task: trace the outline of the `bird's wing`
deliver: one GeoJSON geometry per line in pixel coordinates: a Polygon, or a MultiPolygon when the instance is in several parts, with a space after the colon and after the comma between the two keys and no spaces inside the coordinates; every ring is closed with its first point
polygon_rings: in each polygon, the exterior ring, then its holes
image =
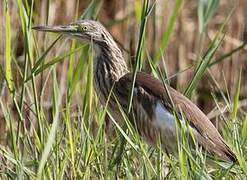
{"type": "MultiPolygon", "coordinates": [[[[178,112],[182,112],[191,127],[199,133],[194,134],[195,138],[202,147],[211,153],[219,156],[219,157],[227,160],[236,161],[236,158],[234,154],[226,144],[221,136],[217,130],[205,114],[193,103],[187,98],[177,91],[169,86],[168,85],[166,90],[163,83],[148,74],[142,72],[138,72],[136,77],[134,93],[134,98],[141,107],[133,107],[137,112],[141,110],[137,108],[142,108],[146,113],[150,119],[145,119],[145,123],[149,122],[147,126],[152,126],[149,121],[153,119],[152,117],[157,116],[157,111],[160,112],[161,103],[164,110],[159,114],[166,117],[165,123],[169,125],[169,121],[174,121],[174,119],[169,116],[172,115],[172,107],[170,102],[169,97],[172,99],[174,106],[178,112]],[[167,89],[170,92],[167,93],[167,89]]],[[[128,73],[119,80],[116,84],[117,93],[122,94],[119,97],[125,98],[125,103],[128,96],[131,85],[133,74],[128,73]]],[[[134,121],[140,121],[145,117],[139,117],[134,121]]],[[[120,99],[120,103],[124,101],[120,99]]],[[[135,106],[135,101],[132,105],[135,106]]],[[[142,121],[142,126],[145,126],[142,121]]],[[[146,127],[148,132],[148,127],[146,127]]],[[[123,105],[126,106],[126,104],[123,105]]],[[[138,122],[135,123],[138,124],[138,122]]]]}

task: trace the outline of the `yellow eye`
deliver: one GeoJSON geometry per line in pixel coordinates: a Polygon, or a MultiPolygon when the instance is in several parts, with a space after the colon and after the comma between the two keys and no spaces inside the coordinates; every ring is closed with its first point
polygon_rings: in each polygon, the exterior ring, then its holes
{"type": "Polygon", "coordinates": [[[85,26],[79,26],[79,30],[82,31],[87,31],[87,27],[85,26]]]}

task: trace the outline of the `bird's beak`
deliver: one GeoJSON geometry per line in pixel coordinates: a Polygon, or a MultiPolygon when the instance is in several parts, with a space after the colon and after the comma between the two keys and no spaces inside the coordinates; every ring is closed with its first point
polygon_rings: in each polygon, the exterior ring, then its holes
{"type": "Polygon", "coordinates": [[[72,25],[60,25],[56,26],[36,26],[32,27],[32,29],[40,31],[44,31],[58,33],[73,33],[77,32],[77,30],[76,26],[72,25]]]}

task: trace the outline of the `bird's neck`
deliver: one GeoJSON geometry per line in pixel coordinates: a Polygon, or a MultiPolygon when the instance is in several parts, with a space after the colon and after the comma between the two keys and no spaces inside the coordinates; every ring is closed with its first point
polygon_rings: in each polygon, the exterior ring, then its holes
{"type": "Polygon", "coordinates": [[[94,73],[97,73],[107,80],[114,81],[118,81],[119,79],[120,78],[127,73],[128,73],[128,70],[127,65],[124,59],[121,51],[117,46],[116,44],[110,47],[106,44],[100,45],[95,45],[95,50],[96,54],[94,62],[94,73]]]}
{"type": "Polygon", "coordinates": [[[109,47],[108,44],[104,43],[105,44],[95,44],[94,50],[95,49],[94,70],[94,83],[96,91],[100,93],[103,93],[105,97],[106,96],[108,95],[115,82],[117,81],[128,72],[127,65],[123,57],[122,53],[115,43],[114,41],[109,47]]]}

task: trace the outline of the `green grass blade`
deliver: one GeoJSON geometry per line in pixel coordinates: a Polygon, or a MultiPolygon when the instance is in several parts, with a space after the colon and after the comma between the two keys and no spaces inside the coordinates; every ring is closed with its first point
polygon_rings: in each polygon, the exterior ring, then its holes
{"type": "Polygon", "coordinates": [[[72,79],[70,91],[71,91],[70,94],[69,99],[70,99],[74,91],[76,86],[79,82],[81,76],[85,70],[86,66],[84,65],[86,65],[85,61],[86,59],[85,57],[89,55],[87,55],[88,49],[87,47],[85,52],[84,48],[83,51],[79,59],[79,61],[76,66],[76,69],[74,71],[73,79],[72,79]]]}
{"type": "Polygon", "coordinates": [[[128,136],[120,126],[114,119],[111,115],[109,115],[112,121],[120,132],[124,137],[125,139],[131,146],[136,152],[137,150],[135,143],[128,137],[128,136]]]}
{"type": "MultiPolygon", "coordinates": [[[[70,54],[69,59],[69,65],[67,75],[67,85],[68,89],[66,89],[70,92],[67,93],[70,97],[71,93],[70,93],[72,81],[74,72],[75,58],[75,54],[73,53],[74,54],[70,54]]],[[[71,44],[70,51],[71,52],[75,50],[76,42],[75,40],[72,40],[71,44]]]]}
{"type": "Polygon", "coordinates": [[[239,97],[240,95],[241,79],[241,74],[242,70],[241,68],[240,73],[237,81],[235,93],[233,101],[233,109],[231,114],[231,118],[234,122],[236,120],[238,108],[239,97]]]}
{"type": "Polygon", "coordinates": [[[88,52],[90,52],[89,59],[88,67],[87,78],[86,89],[84,103],[84,107],[83,111],[84,117],[86,122],[85,123],[86,127],[89,127],[89,121],[91,114],[92,110],[93,94],[93,60],[94,54],[93,49],[93,45],[91,45],[88,52]]]}
{"type": "Polygon", "coordinates": [[[199,0],[198,3],[198,11],[197,9],[198,15],[198,19],[199,29],[200,35],[205,29],[207,24],[214,14],[219,4],[219,0],[199,0]]]}
{"type": "Polygon", "coordinates": [[[42,179],[42,173],[44,169],[44,167],[46,163],[51,150],[52,150],[52,146],[56,138],[55,139],[57,128],[58,130],[59,122],[59,107],[61,103],[61,96],[60,96],[57,84],[57,80],[55,76],[55,73],[52,74],[54,74],[53,83],[54,87],[53,88],[53,101],[55,108],[54,116],[52,125],[46,142],[44,148],[39,164],[37,176],[37,179],[42,179]]]}
{"type": "Polygon", "coordinates": [[[13,81],[12,73],[11,62],[11,27],[9,11],[8,5],[8,1],[5,1],[4,15],[5,17],[5,74],[9,90],[12,91],[13,91],[14,86],[13,81]]]}
{"type": "Polygon", "coordinates": [[[39,58],[34,65],[32,69],[32,72],[36,71],[39,67],[41,63],[42,63],[49,52],[52,48],[62,36],[61,34],[59,37],[58,35],[58,39],[57,37],[52,44],[47,48],[41,56],[40,58],[39,56],[39,58]]]}
{"type": "Polygon", "coordinates": [[[235,53],[243,49],[244,49],[247,44],[247,42],[243,42],[241,45],[227,53],[223,55],[214,61],[210,63],[208,67],[210,67],[222,62],[223,61],[227,58],[231,56],[235,53]]]}
{"type": "Polygon", "coordinates": [[[221,44],[223,40],[224,36],[225,35],[221,35],[221,36],[216,38],[211,45],[200,62],[196,69],[193,77],[186,89],[184,93],[186,97],[191,97],[192,95],[193,90],[195,89],[200,80],[204,74],[216,51],[221,44]]]}
{"type": "MultiPolygon", "coordinates": [[[[208,67],[209,67],[209,65],[212,60],[213,56],[218,48],[222,42],[224,38],[224,34],[223,32],[225,31],[226,23],[230,21],[229,20],[233,13],[234,9],[235,8],[232,8],[229,13],[224,22],[221,26],[215,37],[210,46],[203,57],[198,66],[196,67],[194,75],[192,79],[188,85],[184,93],[185,95],[186,96],[190,98],[192,95],[193,90],[194,90],[208,67]]],[[[208,17],[210,17],[209,15],[208,17]]]]}
{"type": "Polygon", "coordinates": [[[135,1],[134,2],[134,7],[135,17],[138,22],[141,22],[142,13],[142,9],[141,6],[142,8],[141,2],[142,4],[141,0],[137,0],[135,1]]]}
{"type": "MultiPolygon", "coordinates": [[[[81,50],[84,46],[81,46],[79,47],[74,50],[69,52],[70,53],[63,54],[50,60],[50,61],[39,68],[37,69],[32,69],[31,73],[35,75],[33,76],[37,76],[37,75],[53,65],[64,60],[72,54],[73,54],[81,50]]],[[[25,81],[25,82],[29,81],[32,77],[32,75],[28,77],[27,77],[25,81]]]]}
{"type": "Polygon", "coordinates": [[[176,21],[179,15],[181,8],[182,8],[183,0],[176,0],[171,16],[169,17],[166,29],[163,34],[162,37],[161,41],[160,46],[157,50],[154,56],[153,62],[154,60],[154,65],[157,66],[162,56],[162,54],[166,49],[168,45],[169,40],[174,28],[175,24],[176,21]]]}
{"type": "Polygon", "coordinates": [[[130,112],[131,108],[132,101],[133,97],[133,93],[135,84],[136,76],[137,72],[141,70],[142,66],[142,61],[141,57],[143,48],[144,46],[145,32],[146,28],[147,18],[149,11],[149,0],[145,0],[143,5],[142,12],[142,18],[140,27],[139,36],[138,44],[136,54],[134,70],[131,87],[131,90],[128,99],[128,112],[130,112]]]}
{"type": "Polygon", "coordinates": [[[104,1],[98,0],[92,0],[85,10],[84,11],[82,15],[81,14],[80,19],[96,19],[99,10],[102,5],[102,2],[104,1]]]}
{"type": "Polygon", "coordinates": [[[247,112],[245,115],[244,123],[243,121],[242,134],[242,136],[244,143],[247,139],[247,112]]]}

